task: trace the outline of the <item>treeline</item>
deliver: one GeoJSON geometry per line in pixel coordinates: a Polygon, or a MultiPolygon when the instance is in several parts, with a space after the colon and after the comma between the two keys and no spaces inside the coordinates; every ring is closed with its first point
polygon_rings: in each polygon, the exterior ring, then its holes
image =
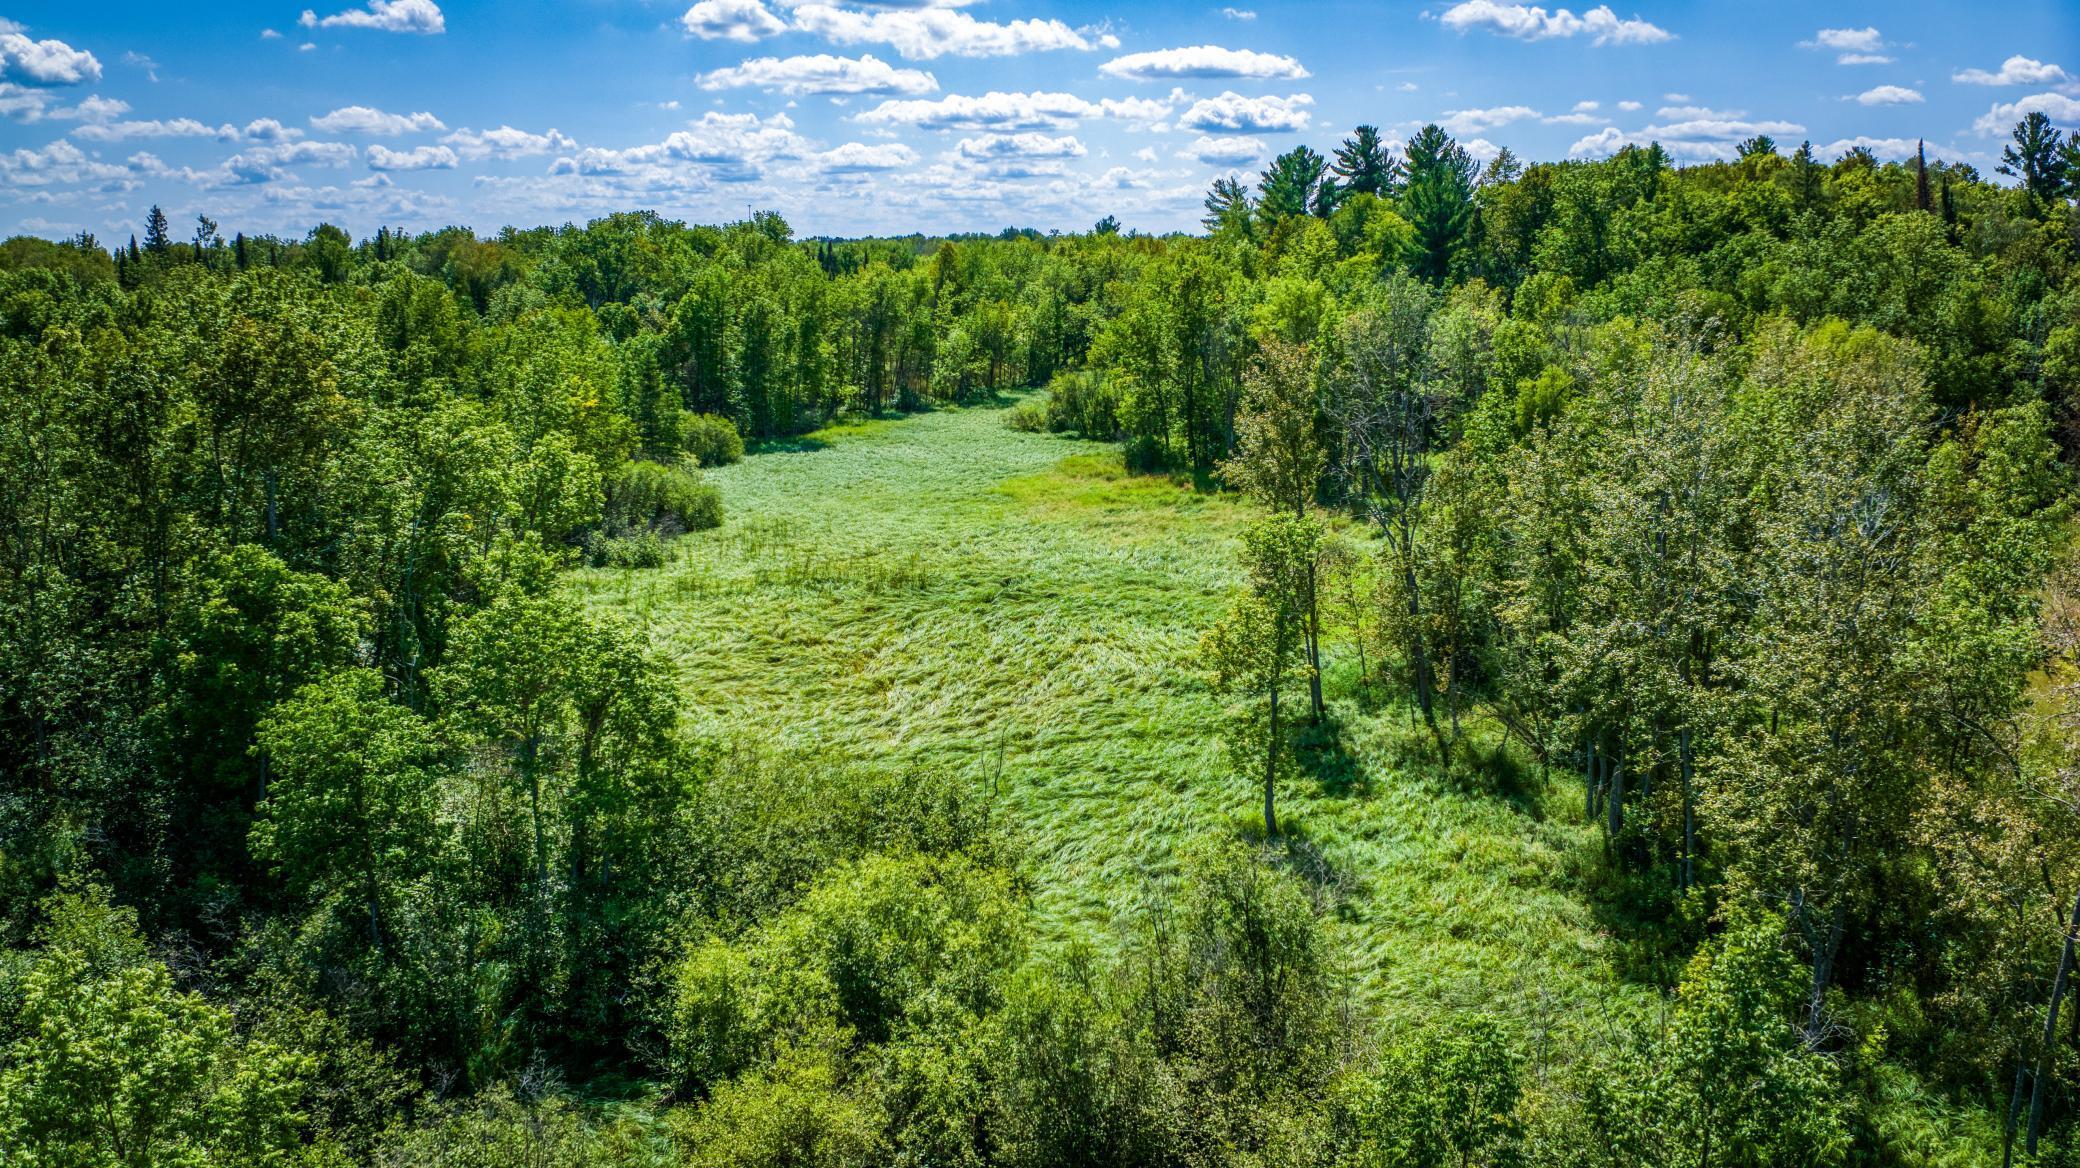
{"type": "Polygon", "coordinates": [[[776,215],[712,228],[629,214],[556,230],[228,238],[206,219],[183,241],[156,211],[139,241],[0,244],[0,1150],[23,1163],[1348,1163],[1835,1163],[1905,1157],[1897,1099],[1926,1083],[2032,1156],[2069,1146],[2076,1070],[2067,916],[2080,887],[2068,697],[2065,438],[2080,391],[2080,299],[2066,142],[2032,122],[2017,130],[2012,190],[1955,165],[1818,159],[1757,139],[1736,162],[1677,169],[1653,146],[1597,162],[1480,167],[1435,127],[1395,156],[1363,128],[1328,160],[1305,148],[1211,194],[1206,238],[1119,234],[799,242],[776,215]],[[1476,780],[1498,755],[1563,773],[1607,836],[1606,897],[1636,921],[1642,975],[1677,989],[1667,1018],[1556,1062],[1528,1056],[1504,1019],[1451,1019],[1434,1033],[1377,1033],[1323,925],[1334,907],[1264,854],[1213,849],[1128,918],[1119,944],[1053,946],[1034,937],[1016,841],[953,781],[698,739],[680,725],[671,671],[638,630],[576,605],[556,585],[570,564],[656,565],[666,538],[725,519],[699,469],[847,415],[969,402],[1044,383],[1018,422],[1123,441],[1136,467],[1224,479],[1276,514],[1246,541],[1246,594],[1208,641],[1210,673],[1238,699],[1228,738],[1276,836],[1278,787],[1351,706],[1405,693],[1439,773],[1476,780]]]}

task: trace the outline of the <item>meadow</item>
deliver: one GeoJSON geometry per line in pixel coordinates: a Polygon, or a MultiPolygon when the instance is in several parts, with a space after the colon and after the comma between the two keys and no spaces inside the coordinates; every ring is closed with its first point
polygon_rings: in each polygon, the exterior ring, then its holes
{"type": "MultiPolygon", "coordinates": [[[[1222,706],[1197,658],[1200,638],[1239,581],[1236,540],[1254,505],[1178,478],[1127,473],[1118,446],[1008,429],[1001,406],[975,406],[847,425],[708,473],[729,515],[723,527],[681,538],[661,571],[581,570],[570,585],[594,604],[631,616],[676,665],[685,708],[698,728],[724,739],[797,749],[834,749],[862,761],[952,770],[992,798],[1022,840],[1043,936],[1116,939],[1197,840],[1262,834],[1251,779],[1234,773],[1220,740],[1222,706]]],[[[1326,667],[1334,728],[1303,779],[1279,792],[1289,862],[1316,884],[1361,998],[1391,1020],[1423,1020],[1443,1009],[1491,1009],[1517,1020],[1531,1049],[1654,999],[1652,988],[1630,985],[1592,897],[1599,837],[1568,802],[1577,786],[1486,750],[1471,772],[1438,776],[1399,699],[1361,687],[1351,648],[1332,637],[1326,667]]]]}

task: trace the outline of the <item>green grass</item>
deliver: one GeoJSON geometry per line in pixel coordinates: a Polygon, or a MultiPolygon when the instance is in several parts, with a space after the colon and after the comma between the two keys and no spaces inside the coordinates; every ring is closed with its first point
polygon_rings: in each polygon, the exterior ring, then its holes
{"type": "MultiPolygon", "coordinates": [[[[664,570],[578,572],[580,593],[644,622],[680,667],[689,717],[711,731],[775,744],[834,747],[865,760],[953,768],[987,791],[1028,841],[1039,921],[1046,934],[1115,937],[1147,889],[1196,839],[1257,833],[1256,788],[1229,770],[1218,738],[1222,706],[1196,664],[1197,643],[1237,582],[1237,532],[1252,516],[1248,504],[1154,477],[1127,475],[1114,447],[1009,430],[999,409],[974,408],[825,430],[816,449],[756,454],[706,476],[723,492],[725,526],[678,540],[664,570]]],[[[1595,846],[1593,832],[1562,811],[1546,816],[1538,787],[1509,797],[1398,765],[1414,741],[1401,706],[1366,714],[1343,691],[1337,701],[1351,764],[1340,778],[1302,779],[1281,791],[1280,818],[1338,904],[1334,923],[1369,999],[1392,1018],[1432,1018],[1440,1008],[1487,1008],[1514,1017],[1530,1042],[1603,1031],[1609,1009],[1636,1010],[1652,997],[1619,977],[1583,887],[1595,846]]],[[[1349,689],[1354,668],[1338,663],[1331,693],[1349,689]]]]}

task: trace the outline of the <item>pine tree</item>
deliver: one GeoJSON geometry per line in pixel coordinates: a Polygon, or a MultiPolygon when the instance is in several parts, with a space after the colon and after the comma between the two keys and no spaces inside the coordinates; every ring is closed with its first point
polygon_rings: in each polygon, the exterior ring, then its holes
{"type": "Polygon", "coordinates": [[[1440,126],[1427,124],[1409,143],[1406,150],[1408,180],[1402,202],[1403,217],[1415,228],[1407,256],[1412,272],[1434,283],[1442,283],[1450,273],[1453,256],[1464,244],[1472,215],[1475,162],[1440,126]]]}
{"type": "Polygon", "coordinates": [[[1318,153],[1303,145],[1277,157],[1261,175],[1258,186],[1260,211],[1267,218],[1276,221],[1320,210],[1317,196],[1326,168],[1326,162],[1318,153]]]}
{"type": "Polygon", "coordinates": [[[146,252],[155,255],[162,255],[170,249],[169,222],[166,215],[158,205],[154,204],[150,209],[147,216],[144,248],[146,252]]]}
{"type": "Polygon", "coordinates": [[[1998,173],[2018,178],[2029,195],[2031,214],[2039,216],[2063,195],[2066,185],[2068,162],[2062,133],[2052,126],[2049,118],[2041,111],[2031,111],[2011,132],[2011,144],[2004,147],[2001,164],[1995,168],[1998,173]]]}
{"type": "Polygon", "coordinates": [[[1395,188],[1401,167],[1382,142],[1376,126],[1362,125],[1356,128],[1352,137],[1345,139],[1336,153],[1331,170],[1343,190],[1389,198],[1396,193],[1395,188]]]}
{"type": "Polygon", "coordinates": [[[1928,178],[1925,154],[1925,140],[1917,140],[1916,178],[1916,208],[1924,213],[1932,210],[1930,185],[1928,178]]]}

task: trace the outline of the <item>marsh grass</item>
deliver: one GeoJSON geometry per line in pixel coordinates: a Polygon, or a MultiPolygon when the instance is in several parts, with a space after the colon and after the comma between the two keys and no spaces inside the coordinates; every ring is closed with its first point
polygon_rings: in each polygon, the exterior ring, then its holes
{"type": "MultiPolygon", "coordinates": [[[[1117,447],[1010,429],[1001,404],[828,429],[796,449],[767,448],[705,475],[724,497],[725,525],[678,539],[661,571],[582,570],[572,585],[594,602],[642,620],[679,666],[689,718],[711,732],[773,745],[837,749],[863,761],[942,768],[975,785],[1023,835],[1043,932],[1117,938],[1151,883],[1168,879],[1185,849],[1206,836],[1261,836],[1252,782],[1230,772],[1219,739],[1223,708],[1195,660],[1199,639],[1236,584],[1237,535],[1251,513],[1238,499],[1125,469],[1117,447]]],[[[1400,702],[1358,692],[1355,667],[1338,660],[1328,672],[1335,712],[1300,742],[1301,776],[1280,792],[1285,861],[1323,897],[1368,1004],[1393,1020],[1433,1019],[1440,1009],[1475,1008],[1508,1014],[1545,1049],[1561,1030],[1586,1038],[1652,1001],[1652,990],[1619,976],[1590,900],[1596,839],[1558,796],[1549,815],[1537,767],[1503,755],[1477,727],[1472,767],[1440,776],[1400,702]]]]}

